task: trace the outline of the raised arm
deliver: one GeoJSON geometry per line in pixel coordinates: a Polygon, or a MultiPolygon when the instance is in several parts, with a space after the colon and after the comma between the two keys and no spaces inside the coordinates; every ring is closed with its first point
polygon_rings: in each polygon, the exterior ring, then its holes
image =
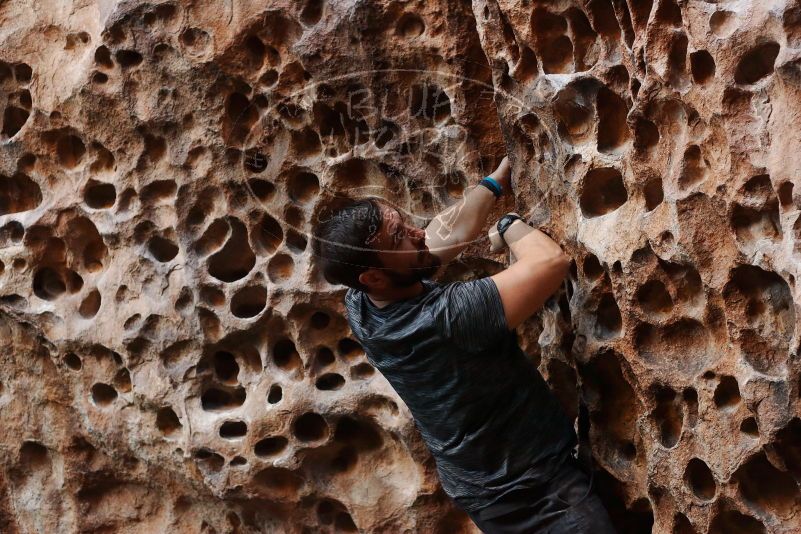
{"type": "MultiPolygon", "coordinates": [[[[484,186],[476,185],[466,189],[462,199],[447,208],[433,219],[426,228],[426,244],[430,252],[439,257],[444,265],[452,260],[477,238],[496,200],[494,194],[484,186]]],[[[506,194],[511,190],[511,173],[508,159],[504,157],[497,169],[490,176],[500,183],[506,194]]]]}

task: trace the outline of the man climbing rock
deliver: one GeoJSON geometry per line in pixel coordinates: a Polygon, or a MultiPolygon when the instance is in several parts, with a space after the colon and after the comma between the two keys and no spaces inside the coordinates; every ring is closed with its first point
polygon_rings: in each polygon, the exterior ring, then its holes
{"type": "Polygon", "coordinates": [[[509,161],[505,157],[494,173],[466,191],[461,201],[444,210],[423,229],[414,227],[387,202],[374,197],[351,201],[315,228],[314,250],[321,272],[330,283],[348,285],[345,301],[349,324],[365,350],[368,360],[381,372],[410,409],[417,427],[434,458],[444,490],[485,533],[569,532],[602,534],[613,531],[606,511],[572,453],[577,440],[572,425],[541,375],[519,347],[514,329],[543,306],[564,280],[570,260],[553,240],[510,213],[491,230],[493,242],[508,245],[517,261],[497,274],[471,281],[440,284],[429,279],[477,238],[497,198],[512,191],[509,161]]]}

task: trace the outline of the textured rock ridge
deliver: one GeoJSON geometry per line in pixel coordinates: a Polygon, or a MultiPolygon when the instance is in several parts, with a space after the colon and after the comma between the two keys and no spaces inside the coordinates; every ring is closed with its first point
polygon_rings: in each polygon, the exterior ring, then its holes
{"type": "MultiPolygon", "coordinates": [[[[477,532],[473,524],[443,495],[433,463],[404,404],[366,359],[343,318],[343,289],[324,282],[311,256],[310,231],[344,196],[381,195],[424,225],[509,152],[517,198],[497,207],[493,216],[515,209],[543,226],[575,259],[564,289],[518,331],[521,344],[576,419],[583,447],[594,455],[599,490],[621,532],[702,533],[800,531],[801,431],[797,267],[801,251],[801,200],[795,188],[801,171],[801,6],[796,1],[586,0],[437,2],[251,1],[28,3],[12,0],[0,3],[0,407],[6,430],[0,438],[0,532],[477,532]]],[[[504,261],[479,240],[448,268],[443,281],[497,273],[504,261]]]]}

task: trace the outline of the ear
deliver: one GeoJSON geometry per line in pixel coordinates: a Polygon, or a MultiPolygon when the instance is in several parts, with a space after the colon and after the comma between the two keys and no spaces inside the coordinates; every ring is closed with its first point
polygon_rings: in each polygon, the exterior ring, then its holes
{"type": "Polygon", "coordinates": [[[387,277],[378,269],[371,269],[366,270],[360,274],[358,278],[360,282],[372,290],[377,289],[383,289],[387,283],[387,277]]]}

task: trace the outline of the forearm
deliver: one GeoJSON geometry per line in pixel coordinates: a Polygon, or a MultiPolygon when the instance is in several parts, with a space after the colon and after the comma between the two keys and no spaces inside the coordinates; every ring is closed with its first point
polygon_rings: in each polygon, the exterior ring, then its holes
{"type": "Polygon", "coordinates": [[[565,256],[564,252],[560,246],[543,232],[528,225],[521,221],[516,221],[508,227],[503,236],[511,251],[517,260],[530,259],[542,260],[565,256]]]}
{"type": "Polygon", "coordinates": [[[479,235],[496,201],[494,194],[487,187],[476,185],[470,188],[466,189],[462,199],[445,209],[430,222],[426,229],[433,246],[429,248],[448,248],[462,246],[475,240],[479,235]]]}

